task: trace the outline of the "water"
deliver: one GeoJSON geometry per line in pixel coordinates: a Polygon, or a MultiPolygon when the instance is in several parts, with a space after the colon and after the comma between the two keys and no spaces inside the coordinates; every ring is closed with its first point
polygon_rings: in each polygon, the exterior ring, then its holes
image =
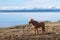
{"type": "Polygon", "coordinates": [[[1,13],[0,11],[0,27],[8,27],[18,25],[24,24],[28,24],[28,20],[31,18],[32,18],[38,21],[44,21],[48,20],[49,21],[54,21],[52,22],[60,20],[60,12],[9,12],[1,13]]]}

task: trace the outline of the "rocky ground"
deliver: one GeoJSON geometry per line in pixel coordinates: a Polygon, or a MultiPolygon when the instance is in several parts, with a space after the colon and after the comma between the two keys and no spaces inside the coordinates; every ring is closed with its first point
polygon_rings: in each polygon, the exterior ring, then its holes
{"type": "Polygon", "coordinates": [[[42,31],[41,33],[41,28],[39,28],[39,34],[36,34],[35,36],[32,26],[28,25],[21,25],[8,28],[0,28],[0,40],[60,40],[60,24],[58,23],[46,23],[46,29],[44,33],[42,31]]]}

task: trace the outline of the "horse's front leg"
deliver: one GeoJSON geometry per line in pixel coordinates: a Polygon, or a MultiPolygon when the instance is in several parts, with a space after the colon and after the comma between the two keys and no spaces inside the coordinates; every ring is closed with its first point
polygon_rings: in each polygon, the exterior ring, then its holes
{"type": "Polygon", "coordinates": [[[34,31],[35,31],[35,35],[38,34],[39,34],[38,29],[39,28],[35,28],[34,31]]]}
{"type": "Polygon", "coordinates": [[[37,34],[39,34],[38,28],[35,30],[37,30],[37,34]]]}
{"type": "Polygon", "coordinates": [[[36,36],[36,29],[34,27],[34,32],[36,36]]]}

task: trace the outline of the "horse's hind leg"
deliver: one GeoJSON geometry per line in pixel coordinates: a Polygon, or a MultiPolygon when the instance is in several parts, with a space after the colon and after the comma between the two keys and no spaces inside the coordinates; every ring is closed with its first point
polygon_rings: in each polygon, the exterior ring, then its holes
{"type": "Polygon", "coordinates": [[[45,27],[46,26],[42,27],[42,32],[45,32],[45,27]]]}

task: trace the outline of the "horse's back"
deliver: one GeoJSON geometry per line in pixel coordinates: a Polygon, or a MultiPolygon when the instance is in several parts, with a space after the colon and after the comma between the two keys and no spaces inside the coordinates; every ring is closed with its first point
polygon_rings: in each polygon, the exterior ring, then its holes
{"type": "Polygon", "coordinates": [[[40,26],[44,26],[46,24],[44,22],[40,22],[40,26]]]}

